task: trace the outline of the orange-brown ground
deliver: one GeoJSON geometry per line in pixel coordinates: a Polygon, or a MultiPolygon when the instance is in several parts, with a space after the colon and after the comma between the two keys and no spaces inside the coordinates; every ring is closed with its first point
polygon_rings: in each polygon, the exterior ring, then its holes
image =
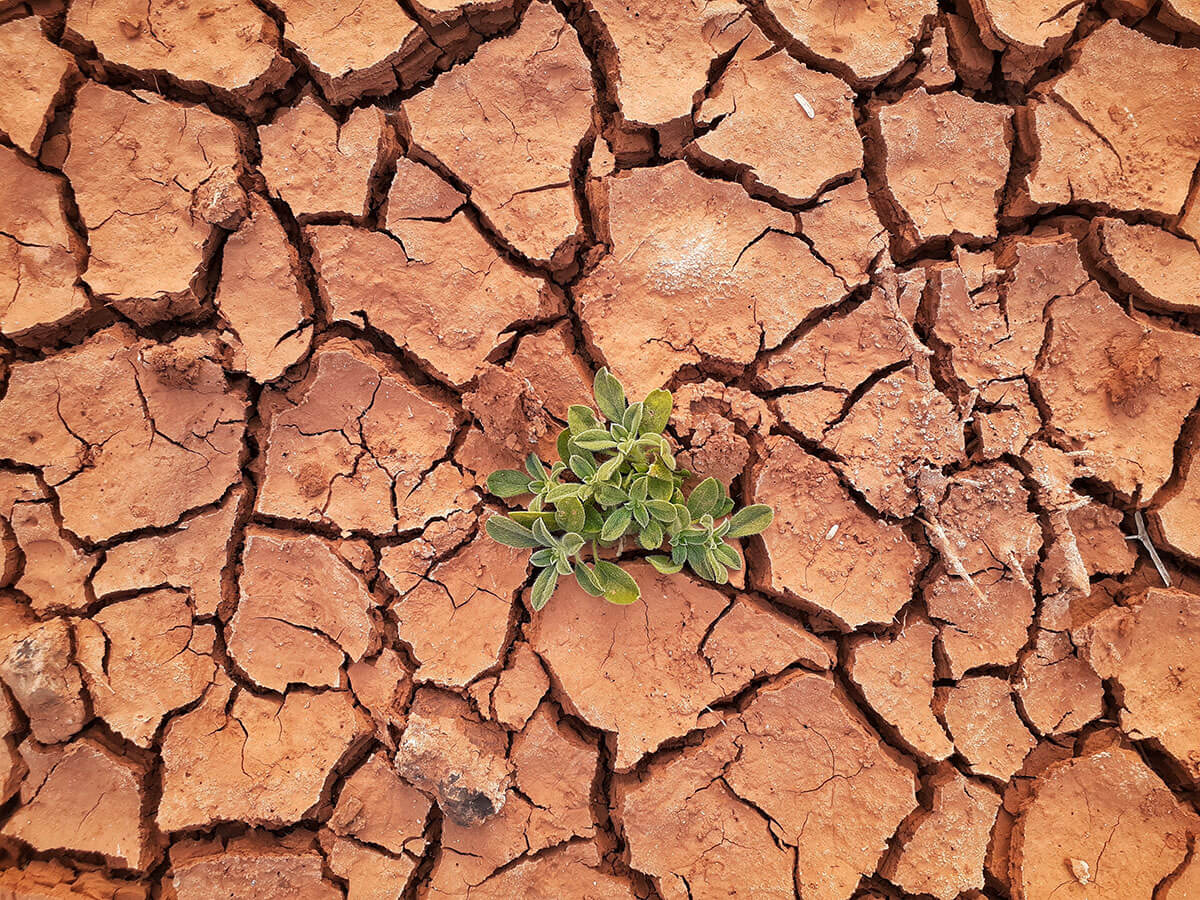
{"type": "Polygon", "coordinates": [[[0,898],[308,898],[963,900],[1198,900],[1200,886],[1200,6],[1190,0],[201,0],[0,0],[0,898]],[[529,614],[525,556],[490,541],[479,524],[502,506],[484,479],[534,449],[543,454],[602,364],[639,394],[664,385],[676,391],[670,433],[688,467],[777,512],[728,587],[663,576],[632,559],[643,602],[611,607],[564,583],[543,613],[529,614]]]}

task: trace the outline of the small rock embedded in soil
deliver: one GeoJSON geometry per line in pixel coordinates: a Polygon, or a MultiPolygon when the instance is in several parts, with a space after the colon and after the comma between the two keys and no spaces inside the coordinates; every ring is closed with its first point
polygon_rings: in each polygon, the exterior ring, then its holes
{"type": "Polygon", "coordinates": [[[458,694],[423,686],[417,690],[395,759],[397,771],[414,785],[433,794],[445,815],[456,824],[466,827],[478,825],[500,812],[505,804],[505,795],[512,778],[512,767],[506,756],[506,735],[499,726],[479,718],[458,694]]]}

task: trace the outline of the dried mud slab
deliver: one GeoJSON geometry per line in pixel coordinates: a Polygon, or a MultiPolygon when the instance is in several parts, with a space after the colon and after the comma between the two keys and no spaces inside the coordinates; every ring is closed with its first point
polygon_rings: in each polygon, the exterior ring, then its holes
{"type": "Polygon", "coordinates": [[[1020,768],[1026,757],[1037,743],[1019,717],[1008,682],[993,676],[973,676],[959,681],[955,686],[937,688],[937,706],[958,751],[965,759],[970,773],[991,777],[1003,782],[1009,780],[1020,768]]]}
{"type": "Polygon", "coordinates": [[[485,44],[470,61],[440,76],[433,86],[402,104],[417,152],[427,154],[467,186],[471,202],[512,248],[530,259],[556,266],[573,255],[572,240],[580,226],[570,174],[576,153],[591,125],[593,98],[590,66],[574,31],[549,2],[534,0],[514,33],[485,44]]]}
{"type": "Polygon", "coordinates": [[[1046,307],[1055,298],[1074,295],[1089,281],[1074,239],[1060,234],[1034,238],[1021,238],[1004,245],[999,253],[986,252],[974,259],[962,253],[953,264],[939,264],[929,267],[930,295],[921,317],[932,326],[932,337],[947,348],[949,364],[956,378],[969,390],[978,390],[982,399],[989,404],[1003,402],[1008,388],[1014,390],[1018,399],[1022,385],[1015,381],[1032,373],[1046,338],[1046,307]]]}
{"type": "Polygon", "coordinates": [[[1032,648],[1022,659],[1015,685],[1023,714],[1038,734],[1047,735],[1073,732],[1104,715],[1104,686],[1100,678],[1081,657],[1068,634],[1039,629],[1032,648]]]}
{"type": "Polygon", "coordinates": [[[930,615],[943,624],[941,631],[941,645],[952,677],[961,677],[967,670],[988,665],[1007,665],[1015,662],[1019,652],[1028,640],[1028,630],[1034,616],[1035,600],[1031,587],[1009,573],[994,570],[973,575],[970,581],[938,571],[935,577],[923,587],[923,595],[930,615]]]}
{"type": "Polygon", "coordinates": [[[214,679],[217,665],[213,655],[216,632],[210,624],[194,624],[185,593],[164,589],[108,605],[89,619],[80,620],[75,627],[75,652],[85,678],[94,714],[105,721],[116,733],[142,747],[150,747],[165,716],[199,699],[214,679]]]}
{"type": "Polygon", "coordinates": [[[862,692],[866,700],[885,721],[894,726],[903,742],[926,760],[944,760],[953,753],[954,747],[933,711],[935,664],[933,643],[939,631],[927,621],[904,622],[898,635],[891,639],[874,638],[866,635],[852,640],[847,669],[849,676],[862,692]]]}
{"type": "Polygon", "coordinates": [[[646,754],[696,728],[706,708],[737,693],[754,679],[800,663],[816,668],[829,666],[828,651],[813,637],[764,606],[750,608],[763,625],[738,631],[721,628],[722,614],[744,601],[730,600],[715,589],[662,576],[646,564],[633,565],[632,573],[649,602],[632,606],[598,605],[573,583],[562,585],[554,600],[533,622],[528,632],[531,645],[547,665],[553,683],[560,686],[570,711],[592,726],[615,736],[615,771],[628,771],[646,754]],[[764,627],[778,633],[756,651],[757,661],[725,671],[715,666],[740,654],[734,647],[754,647],[764,627]]]}
{"type": "Polygon", "coordinates": [[[385,95],[400,87],[406,88],[427,75],[441,53],[428,36],[400,5],[383,0],[363,0],[352,5],[343,3],[325,3],[318,0],[274,0],[268,6],[282,17],[284,42],[296,51],[327,100],[338,105],[348,104],[360,98],[385,95]]]}
{"type": "Polygon", "coordinates": [[[1168,46],[1110,20],[1086,38],[1069,70],[1044,89],[1042,99],[1032,101],[1028,112],[1031,136],[1041,150],[1025,183],[1032,203],[1049,206],[1090,201],[1115,210],[1146,211],[1176,216],[1183,209],[1200,152],[1196,136],[1200,131],[1200,49],[1168,46]],[[1148,89],[1160,83],[1172,85],[1168,92],[1148,89]]]}
{"type": "Polygon", "coordinates": [[[1200,311],[1200,297],[1195,289],[1200,274],[1200,248],[1196,243],[1151,225],[1130,225],[1119,219],[1099,218],[1093,221],[1092,235],[1100,266],[1115,279],[1119,286],[1140,301],[1155,308],[1172,312],[1193,313],[1200,311]]]}
{"type": "Polygon", "coordinates": [[[300,274],[300,261],[279,220],[266,201],[257,195],[250,197],[251,215],[226,242],[223,251],[221,278],[213,301],[232,334],[229,342],[233,356],[233,370],[245,372],[257,382],[273,382],[308,353],[312,336],[312,302],[300,274]]]}
{"type": "Polygon", "coordinates": [[[984,864],[992,828],[1001,800],[1000,795],[983,783],[967,779],[952,768],[942,768],[931,777],[932,805],[930,809],[916,814],[899,831],[899,849],[883,868],[888,878],[908,893],[933,896],[941,900],[953,900],[963,892],[982,890],[985,885],[984,864]]]}
{"type": "Polygon", "coordinates": [[[1130,738],[1145,740],[1169,754],[1191,783],[1200,782],[1200,732],[1194,712],[1196,641],[1196,623],[1200,610],[1196,595],[1177,590],[1150,590],[1127,606],[1110,608],[1073,633],[1083,656],[1100,677],[1113,684],[1119,699],[1122,729],[1130,738]]]}
{"type": "Polygon", "coordinates": [[[781,840],[797,848],[796,884],[803,896],[826,900],[850,897],[863,874],[873,871],[897,825],[916,807],[914,766],[885,746],[838,686],[825,675],[793,673],[762,690],[742,713],[740,727],[729,738],[742,752],[723,777],[732,790],[770,817],[781,840]],[[805,709],[805,722],[796,729],[795,710],[805,709]]]}
{"type": "Polygon", "coordinates": [[[887,231],[880,222],[871,201],[866,180],[859,178],[845,185],[824,192],[813,207],[799,213],[802,234],[812,242],[817,253],[851,289],[864,284],[874,269],[886,271],[891,265],[887,231]]]}
{"type": "Polygon", "coordinates": [[[87,259],[87,249],[66,217],[67,184],[64,179],[37,169],[21,160],[17,152],[0,147],[0,191],[8,199],[0,210],[0,325],[0,334],[21,344],[35,345],[57,334],[88,310],[89,300],[79,279],[87,259]]]}
{"type": "Polygon", "coordinates": [[[758,588],[793,603],[820,611],[848,630],[870,623],[887,623],[912,596],[914,577],[922,564],[921,553],[899,525],[885,523],[864,510],[839,481],[835,469],[788,438],[775,437],[768,440],[766,459],[753,470],[751,492],[754,502],[772,505],[776,519],[763,535],[763,563],[752,568],[752,578],[758,588]]]}
{"type": "Polygon", "coordinates": [[[298,900],[331,900],[343,896],[339,888],[323,876],[322,857],[309,832],[299,831],[279,837],[263,832],[252,831],[224,842],[219,838],[180,841],[171,848],[170,856],[172,876],[169,882],[180,900],[205,900],[219,896],[243,896],[263,892],[274,895],[294,897],[298,900]]]}
{"type": "Polygon", "coordinates": [[[862,145],[854,122],[853,91],[840,78],[811,70],[780,50],[763,57],[761,40],[745,40],[698,110],[699,124],[716,123],[713,128],[688,145],[688,155],[704,164],[737,176],[748,189],[790,202],[804,202],[821,193],[831,183],[854,176],[863,166],[862,145]]]}
{"type": "Polygon", "coordinates": [[[622,118],[629,123],[651,126],[665,126],[690,117],[707,84],[710,68],[718,57],[733,50],[754,31],[747,9],[732,0],[663,4],[650,0],[588,0],[587,6],[601,36],[600,57],[607,78],[611,80],[622,118]]]}
{"type": "MultiPolygon", "coordinates": [[[[39,17],[31,16],[0,24],[0,130],[13,144],[32,156],[37,156],[49,123],[77,77],[78,69],[71,54],[58,48],[45,38],[39,17]]],[[[13,197],[7,190],[4,196],[13,197]]]]}
{"type": "Polygon", "coordinates": [[[257,512],[282,519],[326,523],[348,531],[385,534],[395,529],[401,511],[397,502],[415,488],[437,460],[446,455],[458,418],[438,392],[415,384],[383,360],[354,342],[337,337],[324,344],[310,356],[306,379],[263,393],[259,413],[266,427],[261,461],[263,478],[256,505],[257,512]]]}
{"type": "Polygon", "coordinates": [[[1064,7],[1054,0],[970,0],[970,9],[979,28],[981,41],[988,49],[1002,52],[1002,66],[1006,79],[1020,81],[1028,79],[1036,68],[1048,62],[1059,54],[1068,41],[1084,10],[1082,5],[1071,4],[1064,7]]]}
{"type": "Polygon", "coordinates": [[[320,294],[332,320],[376,329],[410,352],[439,377],[456,387],[467,384],[514,326],[531,321],[549,319],[563,312],[562,296],[545,281],[525,273],[496,252],[462,211],[445,223],[410,219],[388,234],[339,225],[310,227],[305,231],[313,246],[313,262],[320,294]]]}
{"type": "Polygon", "coordinates": [[[70,39],[94,48],[107,67],[121,73],[134,75],[151,84],[160,73],[186,89],[253,112],[261,108],[264,96],[284,86],[294,68],[281,54],[277,25],[250,0],[224,0],[218,5],[154,2],[138,3],[127,0],[84,0],[70,5],[66,25],[70,39]]]}
{"type": "Polygon", "coordinates": [[[234,487],[218,506],[183,518],[173,530],[117,544],[106,551],[103,561],[92,576],[91,586],[97,600],[110,600],[121,594],[164,586],[187,591],[195,616],[213,616],[225,601],[225,571],[230,565],[235,535],[234,527],[245,494],[240,487],[234,487]]]}
{"type": "Polygon", "coordinates": [[[257,696],[235,685],[220,673],[197,707],[169,721],[162,740],[162,796],[156,814],[157,826],[164,831],[207,829],[220,822],[237,821],[274,828],[295,824],[315,812],[327,798],[327,788],[337,763],[366,742],[371,732],[369,720],[355,705],[348,691],[311,692],[294,690],[283,696],[257,696]]]}
{"type": "Polygon", "coordinates": [[[897,3],[847,9],[832,0],[812,3],[801,0],[760,0],[787,32],[824,64],[843,71],[857,86],[866,86],[880,81],[912,55],[923,30],[924,19],[937,11],[937,4],[921,0],[903,0],[897,3]]]}
{"type": "Polygon", "coordinates": [[[911,360],[923,349],[902,309],[910,299],[914,310],[923,284],[919,279],[884,277],[880,284],[873,286],[866,300],[845,312],[837,311],[818,322],[796,340],[764,356],[757,369],[757,378],[766,388],[782,392],[774,401],[782,420],[808,440],[820,443],[861,388],[911,360]]]}
{"type": "Polygon", "coordinates": [[[79,90],[70,121],[71,149],[62,168],[72,184],[81,219],[88,230],[90,254],[84,279],[95,294],[141,325],[177,317],[195,317],[202,310],[202,280],[218,241],[218,226],[234,227],[245,214],[246,196],[236,180],[242,164],[239,130],[233,123],[202,108],[173,103],[151,95],[135,96],[90,82],[79,90]]]}
{"type": "Polygon", "coordinates": [[[1032,378],[1047,407],[1052,433],[1069,448],[1089,450],[1088,464],[1100,478],[1128,497],[1139,491],[1151,497],[1170,477],[1174,464],[1174,446],[1186,418],[1200,396],[1200,386],[1190,362],[1200,350],[1200,343],[1194,335],[1164,329],[1127,315],[1093,282],[1075,294],[1055,299],[1048,309],[1050,324],[1046,344],[1032,378]]]}
{"type": "Polygon", "coordinates": [[[263,158],[260,167],[273,195],[285,202],[299,219],[328,216],[362,217],[368,213],[370,202],[370,180],[377,167],[396,157],[397,148],[395,131],[383,112],[372,107],[354,109],[342,122],[335,118],[311,95],[304,95],[299,103],[278,113],[269,124],[257,128],[263,158]]]}
{"type": "Polygon", "coordinates": [[[239,603],[227,629],[227,648],[231,661],[260,687],[285,693],[289,686],[338,687],[342,668],[346,661],[358,662],[374,647],[374,627],[370,612],[375,603],[363,579],[341,560],[330,544],[312,535],[296,536],[256,529],[248,534],[243,551],[239,603]]]}
{"type": "Polygon", "coordinates": [[[733,742],[708,742],[698,747],[685,749],[682,754],[653,763],[640,782],[618,782],[615,798],[618,820],[630,850],[630,862],[634,869],[651,875],[663,900],[679,900],[692,896],[692,886],[736,885],[754,896],[783,900],[794,896],[794,858],[790,849],[777,844],[770,822],[758,809],[738,796],[721,777],[739,751],[733,742]]]}
{"type": "Polygon", "coordinates": [[[941,236],[958,242],[994,238],[997,233],[996,216],[1008,174],[1012,133],[1011,112],[1007,107],[977,102],[955,92],[929,94],[922,88],[874,111],[874,124],[879,133],[878,164],[888,205],[904,241],[911,247],[941,236]]]}
{"type": "Polygon", "coordinates": [[[22,805],[0,831],[4,836],[16,839],[40,852],[61,851],[98,855],[114,868],[148,870],[158,855],[153,825],[141,815],[145,801],[147,767],[91,738],[82,737],[63,746],[42,746],[28,740],[20,747],[31,772],[22,789],[22,805]]]}
{"type": "Polygon", "coordinates": [[[0,409],[0,419],[19,424],[0,433],[0,457],[38,468],[57,495],[63,527],[86,541],[103,541],[140,528],[169,526],[189,510],[216,502],[239,477],[246,401],[243,388],[231,384],[215,358],[214,348],[203,338],[183,337],[169,344],[138,342],[128,328],[118,326],[102,331],[78,347],[48,359],[14,365],[0,409]]]}
{"type": "Polygon", "coordinates": [[[391,580],[399,596],[388,608],[396,623],[397,635],[410,649],[417,666],[415,678],[448,687],[463,688],[482,673],[501,664],[505,646],[509,643],[513,624],[513,601],[526,581],[527,560],[523,553],[496,543],[481,530],[474,539],[453,556],[440,562],[426,573],[406,570],[404,556],[384,550],[381,556],[381,571],[391,580]],[[410,587],[404,583],[410,577],[416,582],[410,587]]]}
{"type": "Polygon", "coordinates": [[[1025,900],[1044,900],[1051,896],[1103,900],[1150,895],[1161,881],[1180,867],[1188,853],[1190,838],[1200,826],[1197,814],[1180,804],[1135,752],[1115,744],[1083,756],[1054,764],[1034,782],[1033,792],[1017,818],[1012,841],[1012,873],[1014,892],[1025,900]]]}
{"type": "Polygon", "coordinates": [[[661,386],[681,367],[707,361],[734,369],[750,364],[761,347],[777,347],[810,311],[839,302],[848,291],[843,283],[795,233],[793,217],[749,197],[740,187],[699,177],[680,161],[662,167],[618,173],[594,189],[594,202],[610,251],[573,289],[586,336],[632,394],[639,395],[661,386]]]}

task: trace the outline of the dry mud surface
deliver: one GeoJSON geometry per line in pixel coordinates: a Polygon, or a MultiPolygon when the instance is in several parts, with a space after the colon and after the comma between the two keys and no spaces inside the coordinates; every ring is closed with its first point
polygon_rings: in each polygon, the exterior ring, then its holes
{"type": "Polygon", "coordinates": [[[0,3],[0,898],[406,898],[1187,900],[1200,898],[1200,171],[1200,7],[1195,0],[838,0],[32,0],[0,3]],[[543,613],[529,615],[524,555],[490,542],[479,525],[502,506],[484,479],[552,440],[603,364],[638,394],[666,384],[677,393],[670,433],[688,467],[776,510],[775,525],[743,548],[747,566],[724,588],[659,575],[633,559],[644,602],[615,608],[564,584],[543,613]]]}

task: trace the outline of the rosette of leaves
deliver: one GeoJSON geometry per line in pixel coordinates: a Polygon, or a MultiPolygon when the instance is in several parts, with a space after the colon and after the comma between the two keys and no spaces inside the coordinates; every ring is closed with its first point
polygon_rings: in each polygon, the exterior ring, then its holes
{"type": "Polygon", "coordinates": [[[772,522],[772,508],[758,503],[734,512],[734,503],[720,483],[711,477],[699,482],[685,495],[684,486],[692,474],[678,465],[664,433],[673,408],[672,394],[656,389],[642,401],[629,403],[619,380],[604,367],[593,381],[597,412],[585,405],[570,406],[567,426],[556,439],[559,460],[548,466],[533,453],[526,460],[525,470],[499,470],[488,478],[488,489],[501,499],[530,495],[527,509],[490,517],[485,528],[493,539],[507,546],[532,550],[530,561],[539,571],[532,588],[532,606],[537,611],[545,606],[562,577],[574,576],[583,591],[616,604],[634,603],[641,594],[635,579],[619,565],[601,558],[600,549],[616,548],[618,554],[635,547],[648,552],[647,560],[663,574],[676,574],[686,567],[705,580],[724,585],[742,560],[729,541],[762,532],[772,522]]]}

